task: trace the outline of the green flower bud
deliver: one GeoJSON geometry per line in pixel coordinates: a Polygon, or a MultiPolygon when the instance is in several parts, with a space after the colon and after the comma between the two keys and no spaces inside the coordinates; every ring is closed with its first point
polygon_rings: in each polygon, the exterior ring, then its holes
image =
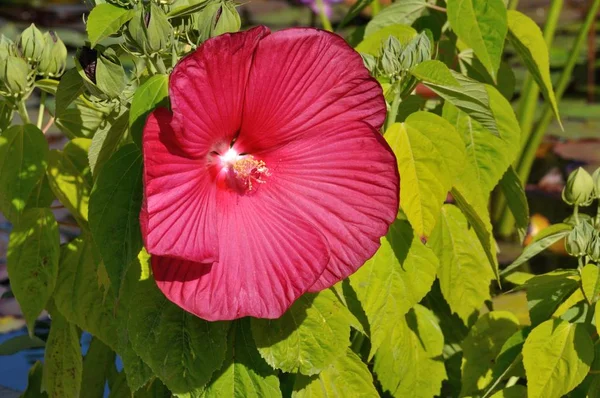
{"type": "Polygon", "coordinates": [[[362,57],[363,63],[367,69],[368,69],[371,74],[371,75],[375,75],[376,72],[377,60],[373,55],[360,53],[361,57],[362,57]]]}
{"type": "Polygon", "coordinates": [[[38,74],[45,77],[58,77],[62,75],[66,69],[67,53],[66,47],[62,41],[55,32],[50,31],[44,34],[45,44],[38,67],[38,74]]]}
{"type": "Polygon", "coordinates": [[[594,182],[594,196],[596,199],[600,199],[600,168],[597,168],[592,175],[592,178],[594,182]]]}
{"type": "Polygon", "coordinates": [[[173,29],[168,20],[165,14],[160,7],[152,3],[149,10],[142,7],[137,11],[135,16],[131,20],[128,25],[128,40],[143,53],[149,55],[169,51],[173,33],[173,29]]]}
{"type": "Polygon", "coordinates": [[[592,195],[594,191],[594,181],[589,173],[583,168],[579,167],[569,175],[565,188],[563,190],[562,195],[563,201],[570,205],[587,206],[591,204],[593,197],[592,195]]]}
{"type": "Polygon", "coordinates": [[[401,71],[401,67],[399,58],[402,51],[402,47],[399,41],[395,37],[391,36],[386,40],[383,46],[381,51],[380,64],[380,69],[385,76],[391,77],[397,74],[401,71]]]}
{"type": "Polygon", "coordinates": [[[42,54],[46,45],[46,41],[41,31],[32,23],[28,28],[23,31],[21,35],[18,43],[18,47],[24,57],[30,62],[38,62],[42,56],[42,54]]]}
{"type": "Polygon", "coordinates": [[[2,84],[2,90],[10,95],[17,96],[24,94],[29,89],[30,85],[29,77],[30,67],[24,59],[16,56],[7,54],[0,54],[0,81],[2,84]]]}
{"type": "Polygon", "coordinates": [[[125,88],[126,84],[126,74],[115,52],[111,48],[107,48],[97,59],[96,71],[95,78],[97,87],[109,98],[116,98],[120,96],[125,88]]]}
{"type": "Polygon", "coordinates": [[[225,33],[233,32],[237,32],[241,27],[241,21],[236,7],[234,3],[230,2],[224,2],[221,6],[219,11],[215,14],[214,20],[213,29],[211,33],[211,38],[225,33]]]}
{"type": "Polygon", "coordinates": [[[0,57],[9,55],[18,56],[19,56],[19,54],[17,50],[15,45],[10,39],[3,35],[0,35],[0,57]]]}
{"type": "Polygon", "coordinates": [[[97,72],[100,56],[100,52],[105,50],[103,46],[97,45],[95,49],[85,46],[78,49],[75,58],[75,65],[76,69],[83,80],[87,92],[96,97],[105,100],[109,99],[109,96],[101,89],[97,86],[97,72]]]}
{"type": "Polygon", "coordinates": [[[580,257],[586,254],[588,246],[593,237],[595,230],[589,222],[582,222],[572,230],[567,237],[565,245],[566,251],[571,255],[576,257],[580,257]]]}
{"type": "Polygon", "coordinates": [[[134,5],[138,3],[138,1],[136,0],[107,0],[107,2],[115,5],[127,8],[133,7],[134,5]]]}
{"type": "Polygon", "coordinates": [[[588,245],[587,250],[587,254],[592,260],[596,262],[600,261],[600,234],[598,231],[594,231],[593,236],[588,245]]]}

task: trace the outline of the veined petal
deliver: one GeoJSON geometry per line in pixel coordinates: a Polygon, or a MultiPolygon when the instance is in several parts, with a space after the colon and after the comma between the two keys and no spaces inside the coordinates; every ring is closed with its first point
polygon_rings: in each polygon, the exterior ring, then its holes
{"type": "Polygon", "coordinates": [[[314,226],[276,206],[266,193],[258,200],[252,196],[225,197],[219,234],[220,242],[224,243],[219,254],[219,262],[208,265],[158,256],[152,256],[153,273],[159,287],[170,300],[187,311],[207,320],[227,320],[248,316],[263,318],[277,318],[320,277],[329,259],[328,249],[324,236],[314,226]]]}
{"type": "Polygon", "coordinates": [[[240,149],[246,152],[252,152],[279,145],[302,136],[309,130],[316,131],[325,122],[338,125],[363,120],[379,130],[385,118],[386,107],[380,84],[369,75],[359,54],[340,37],[332,33],[314,29],[294,28],[276,32],[262,39],[255,52],[246,93],[241,133],[238,140],[240,149]]]}
{"type": "Polygon", "coordinates": [[[169,256],[201,262],[217,261],[219,249],[216,222],[216,187],[209,175],[205,160],[190,157],[182,151],[173,136],[173,132],[170,125],[171,115],[167,109],[162,108],[156,110],[148,117],[143,136],[144,174],[144,201],[140,218],[142,231],[148,253],[169,256]]]}
{"type": "Polygon", "coordinates": [[[175,68],[170,78],[169,87],[173,117],[172,125],[177,140],[185,152],[191,155],[202,156],[224,144],[228,145],[240,130],[245,89],[254,51],[261,39],[270,33],[264,25],[242,32],[222,35],[206,41],[192,54],[180,62],[175,68]]]}
{"type": "Polygon", "coordinates": [[[273,172],[267,183],[273,191],[273,195],[289,207],[289,213],[296,213],[320,230],[326,237],[330,251],[330,261],[320,278],[308,291],[318,291],[328,287],[352,274],[370,258],[380,246],[380,238],[385,235],[397,214],[399,202],[399,179],[395,156],[381,135],[366,123],[355,122],[343,124],[332,130],[323,132],[319,135],[312,134],[310,139],[294,141],[263,156],[273,172]]]}

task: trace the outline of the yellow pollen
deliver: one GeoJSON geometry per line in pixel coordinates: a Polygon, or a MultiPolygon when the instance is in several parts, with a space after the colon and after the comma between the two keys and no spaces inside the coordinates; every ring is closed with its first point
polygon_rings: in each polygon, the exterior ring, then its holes
{"type": "Polygon", "coordinates": [[[252,182],[255,181],[259,183],[266,183],[262,178],[263,176],[271,176],[265,162],[261,160],[257,160],[251,155],[247,155],[236,161],[233,165],[233,170],[237,178],[238,178],[248,184],[248,190],[252,190],[252,182]]]}

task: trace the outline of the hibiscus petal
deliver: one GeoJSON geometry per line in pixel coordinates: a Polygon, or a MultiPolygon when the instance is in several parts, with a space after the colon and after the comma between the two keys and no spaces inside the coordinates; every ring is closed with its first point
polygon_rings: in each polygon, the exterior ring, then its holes
{"type": "Polygon", "coordinates": [[[256,49],[247,87],[239,148],[248,153],[289,141],[326,122],[339,125],[354,121],[365,121],[378,130],[385,120],[386,107],[380,84],[369,75],[359,54],[340,37],[332,33],[315,29],[295,28],[276,32],[262,39],[256,49]]]}
{"type": "Polygon", "coordinates": [[[272,152],[261,154],[273,173],[266,184],[281,201],[289,206],[289,212],[299,214],[323,233],[328,241],[330,252],[330,261],[321,277],[308,291],[318,291],[328,287],[350,275],[375,253],[380,245],[380,237],[384,236],[397,214],[399,202],[399,179],[395,156],[381,135],[366,123],[352,122],[308,139],[294,141],[272,152]]]}
{"type": "Polygon", "coordinates": [[[140,218],[142,231],[146,248],[151,254],[171,256],[202,262],[216,261],[218,254],[218,239],[216,225],[216,187],[212,182],[206,168],[205,162],[198,159],[191,158],[181,151],[173,138],[173,132],[170,125],[171,115],[167,109],[162,108],[156,110],[148,117],[143,136],[144,172],[144,189],[145,195],[140,218]]]}
{"type": "Polygon", "coordinates": [[[324,237],[314,226],[294,215],[278,209],[276,203],[264,194],[260,198],[236,195],[223,199],[224,206],[220,232],[220,241],[225,243],[221,249],[219,262],[208,265],[157,256],[152,257],[153,273],[159,287],[170,300],[187,311],[207,320],[228,320],[248,316],[271,319],[280,317],[295,300],[313,285],[323,271],[329,259],[328,248],[324,237]]]}
{"type": "Polygon", "coordinates": [[[224,144],[228,145],[240,129],[244,94],[254,51],[261,39],[270,33],[263,25],[247,31],[219,36],[207,41],[177,65],[170,77],[169,89],[173,114],[173,130],[183,149],[190,154],[202,156],[224,144]]]}

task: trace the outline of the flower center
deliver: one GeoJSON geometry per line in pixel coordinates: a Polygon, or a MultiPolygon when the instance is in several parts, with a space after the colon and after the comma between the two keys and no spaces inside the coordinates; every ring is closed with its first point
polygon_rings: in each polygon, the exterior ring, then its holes
{"type": "Polygon", "coordinates": [[[223,154],[218,156],[221,170],[220,173],[231,188],[239,189],[243,192],[248,192],[256,189],[257,184],[262,184],[266,182],[264,178],[271,175],[264,161],[256,159],[254,156],[247,154],[239,154],[234,148],[230,148],[223,154]]]}

